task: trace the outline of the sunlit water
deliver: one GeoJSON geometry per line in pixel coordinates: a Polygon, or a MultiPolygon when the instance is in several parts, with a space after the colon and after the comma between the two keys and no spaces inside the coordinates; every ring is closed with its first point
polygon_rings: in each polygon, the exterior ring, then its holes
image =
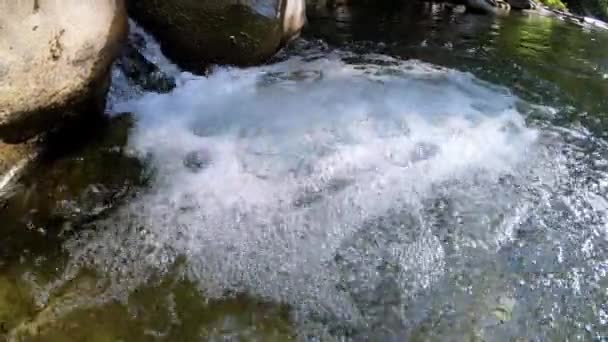
{"type": "MultiPolygon", "coordinates": [[[[68,340],[77,337],[140,340],[343,340],[403,341],[408,340],[603,340],[608,334],[608,146],[601,133],[605,98],[571,97],[560,73],[555,80],[535,78],[538,64],[518,64],[517,52],[512,65],[493,69],[473,50],[448,48],[453,59],[443,64],[440,47],[435,57],[425,57],[435,31],[431,25],[426,38],[415,42],[369,41],[359,44],[330,41],[331,45],[309,38],[299,41],[272,64],[248,69],[218,68],[206,78],[182,73],[165,60],[150,41],[146,53],[177,79],[177,88],[169,94],[144,93],[128,85],[116,70],[110,106],[112,113],[133,112],[135,122],[129,137],[128,153],[142,161],[150,175],[146,186],[110,214],[87,224],[60,242],[62,260],[52,275],[28,270],[18,276],[31,290],[37,313],[33,329],[21,325],[6,335],[12,338],[41,329],[52,338],[68,340]],[[495,79],[510,68],[524,68],[521,84],[495,79]],[[582,120],[563,118],[587,110],[582,120]],[[457,65],[463,53],[472,60],[464,65],[457,65]],[[537,91],[538,82],[556,82],[537,91]]],[[[607,89],[601,74],[608,64],[598,64],[588,83],[590,93],[607,89]]],[[[483,23],[488,18],[462,17],[483,23]]]]}

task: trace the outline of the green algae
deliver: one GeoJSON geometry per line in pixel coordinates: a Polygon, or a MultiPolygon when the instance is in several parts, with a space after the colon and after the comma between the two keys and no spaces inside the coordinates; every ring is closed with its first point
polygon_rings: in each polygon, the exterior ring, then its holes
{"type": "Polygon", "coordinates": [[[290,322],[287,306],[261,301],[247,296],[240,296],[212,300],[206,299],[192,283],[169,276],[156,283],[142,286],[133,290],[126,300],[118,300],[107,294],[110,288],[102,280],[103,276],[85,271],[60,289],[43,309],[11,330],[8,335],[10,340],[27,341],[144,341],[152,340],[169,341],[222,340],[228,337],[239,340],[288,341],[295,339],[295,334],[290,322]]]}

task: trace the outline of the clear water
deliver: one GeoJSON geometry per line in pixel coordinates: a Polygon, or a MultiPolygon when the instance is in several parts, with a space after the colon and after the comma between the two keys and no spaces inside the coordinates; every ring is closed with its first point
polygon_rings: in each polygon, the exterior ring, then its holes
{"type": "Polygon", "coordinates": [[[150,41],[146,53],[177,79],[177,89],[166,95],[135,90],[116,70],[109,111],[120,121],[122,112],[133,112],[124,139],[93,139],[88,150],[53,155],[41,167],[59,171],[59,184],[27,179],[0,212],[2,222],[9,222],[6,247],[0,255],[0,335],[9,340],[98,341],[330,340],[415,341],[603,340],[608,336],[608,149],[606,140],[608,33],[547,18],[513,16],[497,19],[463,14],[449,7],[426,4],[379,12],[343,9],[311,18],[309,32],[267,66],[245,69],[219,68],[205,78],[182,73],[166,61],[150,41]],[[65,194],[51,197],[52,204],[45,203],[44,192],[65,194]],[[83,217],[81,211],[99,213],[83,217]]]}

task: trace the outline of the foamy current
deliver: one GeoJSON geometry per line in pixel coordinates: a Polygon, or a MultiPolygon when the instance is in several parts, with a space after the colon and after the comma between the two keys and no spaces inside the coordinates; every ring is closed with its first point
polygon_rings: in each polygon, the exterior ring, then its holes
{"type": "MultiPolygon", "coordinates": [[[[545,127],[530,128],[525,122],[528,111],[551,111],[524,103],[506,89],[483,82],[468,74],[415,61],[403,61],[380,55],[363,55],[322,49],[305,51],[276,64],[248,69],[219,68],[206,78],[178,73],[178,87],[169,94],[144,93],[133,98],[115,97],[111,110],[134,112],[137,122],[129,144],[155,171],[149,189],[108,219],[68,243],[73,269],[91,264],[114,279],[113,296],[127,295],[129,290],[179,265],[185,278],[194,281],[208,299],[241,293],[291,306],[294,320],[304,336],[345,335],[395,339],[421,324],[447,303],[480,316],[482,331],[492,326],[492,307],[508,306],[514,317],[528,317],[520,295],[533,296],[543,285],[527,286],[540,278],[526,279],[528,272],[542,275],[550,264],[560,269],[547,283],[564,276],[570,282],[572,269],[559,264],[579,259],[580,237],[568,229],[587,223],[598,239],[606,239],[606,176],[601,174],[594,192],[586,185],[572,183],[573,146],[564,139],[574,133],[545,127]],[[474,304],[456,294],[456,289],[480,294],[474,304]],[[529,246],[520,236],[527,233],[539,240],[529,246]],[[550,245],[541,254],[535,250],[544,244],[550,245]],[[558,207],[566,213],[555,216],[558,207]]],[[[606,276],[608,261],[602,257],[583,259],[595,278],[580,288],[597,288],[606,276]]],[[[483,336],[492,340],[512,336],[509,328],[500,327],[483,336]]],[[[553,297],[548,295],[546,304],[551,309],[553,297]]],[[[569,293],[568,285],[557,286],[569,293]]],[[[514,319],[507,324],[522,324],[514,319]]]]}

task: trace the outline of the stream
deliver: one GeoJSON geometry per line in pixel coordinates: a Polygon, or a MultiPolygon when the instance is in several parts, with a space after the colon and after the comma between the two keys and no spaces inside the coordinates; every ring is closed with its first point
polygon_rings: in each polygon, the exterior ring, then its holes
{"type": "Polygon", "coordinates": [[[243,69],[217,66],[206,78],[181,71],[164,57],[155,41],[135,25],[132,31],[145,41],[140,51],[176,81],[175,90],[157,94],[134,85],[118,67],[114,70],[107,117],[93,133],[83,132],[78,146],[58,140],[0,204],[0,341],[421,341],[605,341],[608,337],[608,31],[527,13],[495,18],[464,13],[457,5],[413,3],[395,9],[341,8],[310,16],[306,32],[266,65],[243,69]]]}

